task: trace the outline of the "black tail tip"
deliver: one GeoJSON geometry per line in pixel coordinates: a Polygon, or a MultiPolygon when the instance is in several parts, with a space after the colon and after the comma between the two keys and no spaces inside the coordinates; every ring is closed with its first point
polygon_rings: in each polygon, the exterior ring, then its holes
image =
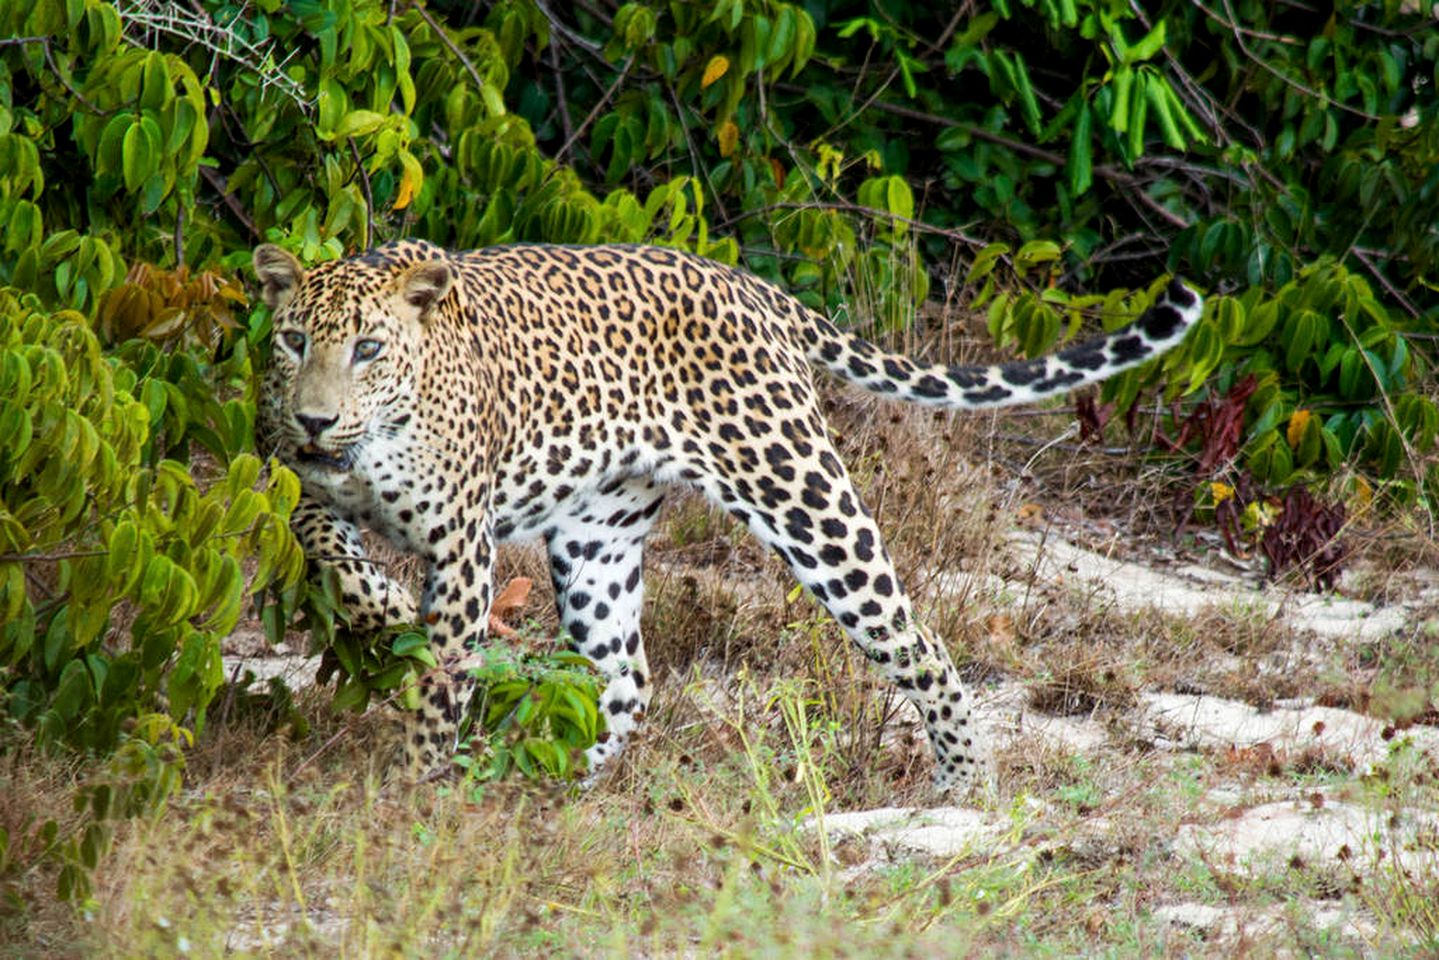
{"type": "Polygon", "coordinates": [[[1166,297],[1170,304],[1183,309],[1191,307],[1198,301],[1198,295],[1183,282],[1182,278],[1176,275],[1168,284],[1166,290],[1166,297]]]}

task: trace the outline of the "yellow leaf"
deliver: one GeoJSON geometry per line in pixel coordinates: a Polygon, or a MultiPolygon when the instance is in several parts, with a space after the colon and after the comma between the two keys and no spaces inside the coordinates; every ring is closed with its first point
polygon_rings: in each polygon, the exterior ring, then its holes
{"type": "Polygon", "coordinates": [[[1373,498],[1373,489],[1364,477],[1356,476],[1352,482],[1351,499],[1359,510],[1369,507],[1373,498]]]}
{"type": "Polygon", "coordinates": [[[822,178],[829,183],[836,181],[841,173],[844,159],[842,152],[825,142],[819,141],[814,145],[817,155],[817,170],[822,178]]]}
{"type": "Polygon", "coordinates": [[[406,208],[413,199],[414,189],[413,180],[407,169],[403,174],[397,195],[393,205],[394,209],[398,210],[406,208]]]}
{"type": "Polygon", "coordinates": [[[1217,481],[1213,481],[1210,485],[1213,504],[1217,506],[1233,496],[1235,491],[1231,485],[1217,481]]]}
{"type": "Polygon", "coordinates": [[[702,89],[706,89],[724,76],[727,72],[730,64],[728,58],[722,55],[715,55],[710,59],[705,68],[701,83],[702,89]]]}
{"type": "Polygon", "coordinates": [[[1303,437],[1305,429],[1311,417],[1311,412],[1304,409],[1299,409],[1292,414],[1287,428],[1287,439],[1290,446],[1297,449],[1303,437]]]}
{"type": "Polygon", "coordinates": [[[727,158],[734,152],[739,138],[739,129],[733,120],[727,120],[715,131],[721,156],[727,158]]]}
{"type": "Polygon", "coordinates": [[[402,177],[393,208],[397,210],[406,208],[413,199],[415,193],[423,182],[424,176],[423,168],[417,159],[406,149],[401,148],[398,155],[402,168],[402,177]]]}

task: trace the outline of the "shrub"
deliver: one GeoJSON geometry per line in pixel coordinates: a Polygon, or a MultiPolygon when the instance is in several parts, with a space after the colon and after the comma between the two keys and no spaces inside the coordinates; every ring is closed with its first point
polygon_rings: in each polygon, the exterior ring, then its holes
{"type": "Polygon", "coordinates": [[[221,423],[208,421],[206,403],[187,402],[198,367],[188,354],[168,359],[137,350],[138,367],[104,354],[83,316],[71,311],[45,312],[34,298],[0,291],[0,629],[0,675],[11,716],[35,727],[41,742],[62,742],[102,751],[114,748],[127,724],[152,711],[197,728],[222,680],[218,639],[234,629],[247,594],[300,576],[304,560],[286,525],[300,488],[294,474],[275,466],[260,484],[261,461],[234,448],[249,439],[243,429],[223,435],[223,410],[207,390],[201,398],[221,412],[221,423]],[[214,465],[212,482],[202,488],[185,464],[162,457],[168,445],[187,440],[198,430],[213,438],[227,458],[214,465]]]}

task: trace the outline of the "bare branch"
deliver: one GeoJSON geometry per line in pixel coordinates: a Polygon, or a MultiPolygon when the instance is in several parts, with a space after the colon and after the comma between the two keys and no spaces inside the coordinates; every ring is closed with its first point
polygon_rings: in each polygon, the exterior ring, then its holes
{"type": "Polygon", "coordinates": [[[450,38],[445,30],[437,23],[426,9],[423,3],[411,2],[408,7],[420,15],[435,33],[438,38],[446,47],[461,63],[471,77],[477,89],[483,91],[485,83],[471,61],[463,52],[450,38]]]}
{"type": "Polygon", "coordinates": [[[1401,305],[1410,316],[1417,319],[1422,316],[1422,311],[1400,290],[1392,284],[1389,280],[1371,259],[1373,252],[1357,247],[1351,247],[1350,252],[1391,296],[1401,305]]]}
{"type": "Polygon", "coordinates": [[[73,97],[92,114],[100,114],[104,112],[94,105],[79,92],[60,69],[53,55],[49,37],[41,36],[32,37],[0,38],[0,47],[33,44],[37,44],[42,47],[45,60],[47,65],[69,94],[73,97]]]}
{"type": "Polygon", "coordinates": [[[559,62],[558,43],[551,42],[549,46],[549,56],[551,68],[555,78],[556,92],[556,98],[561,121],[563,135],[566,143],[572,138],[573,128],[568,102],[568,97],[562,68],[559,62]]]}
{"type": "Polygon", "coordinates": [[[1238,25],[1230,0],[1222,0],[1228,20],[1199,3],[1194,4],[1201,12],[1230,30],[1241,53],[1253,63],[1294,89],[1319,102],[1328,104],[1370,122],[1380,122],[1383,118],[1363,110],[1340,103],[1321,91],[1316,91],[1276,68],[1263,58],[1252,52],[1246,44],[1244,38],[1246,34],[1276,41],[1282,38],[1257,34],[1238,25]]]}
{"type": "Polygon", "coordinates": [[[371,227],[376,221],[373,197],[370,180],[357,145],[353,137],[347,137],[348,148],[357,173],[361,182],[362,191],[366,205],[366,212],[363,241],[362,245],[367,248],[371,245],[371,227]]]}
{"type": "Polygon", "coordinates": [[[602,44],[583,36],[570,28],[553,14],[544,0],[532,0],[535,6],[549,23],[552,29],[567,41],[593,54],[600,55],[603,49],[602,44]]]}
{"type": "Polygon", "coordinates": [[[208,166],[201,165],[197,169],[202,178],[215,190],[232,214],[237,218],[254,240],[258,241],[263,239],[263,235],[238,199],[228,192],[227,184],[221,175],[215,170],[208,166]]]}
{"type": "Polygon", "coordinates": [[[596,118],[601,110],[605,108],[619,87],[627,77],[634,61],[634,56],[632,53],[626,60],[619,74],[584,119],[555,154],[554,159],[557,163],[562,162],[564,157],[576,141],[596,118]]]}

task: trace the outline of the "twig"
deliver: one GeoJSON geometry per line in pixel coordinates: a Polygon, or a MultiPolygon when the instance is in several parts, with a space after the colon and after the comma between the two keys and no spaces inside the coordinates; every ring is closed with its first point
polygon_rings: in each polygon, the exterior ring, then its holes
{"type": "Polygon", "coordinates": [[[220,174],[210,167],[201,165],[197,168],[199,173],[216,192],[231,212],[242,224],[253,238],[257,240],[263,239],[263,235],[238,199],[228,192],[227,186],[220,174]]]}
{"type": "Polygon", "coordinates": [[[933,54],[942,54],[946,45],[963,18],[974,15],[974,0],[964,0],[937,39],[932,42],[922,41],[929,52],[933,54]]]}
{"type": "Polygon", "coordinates": [[[585,0],[576,0],[575,5],[586,11],[597,19],[607,27],[612,26],[613,20],[611,16],[585,0]]]}
{"type": "Polygon", "coordinates": [[[631,54],[626,60],[619,74],[601,98],[594,106],[579,126],[564,143],[554,157],[555,163],[560,163],[573,144],[606,106],[620,85],[626,78],[634,61],[634,54],[631,54]]]}
{"type": "Polygon", "coordinates": [[[1350,252],[1399,304],[1415,319],[1421,318],[1422,313],[1410,299],[1396,287],[1389,280],[1370,259],[1369,252],[1357,247],[1351,247],[1350,252]]]}
{"type": "Polygon", "coordinates": [[[259,77],[262,89],[276,87],[303,109],[310,110],[314,104],[305,98],[303,89],[283,70],[290,59],[300,54],[301,48],[296,46],[277,64],[273,55],[274,39],[270,38],[257,44],[244,40],[244,33],[232,29],[233,24],[240,19],[239,14],[223,27],[215,23],[203,9],[188,11],[179,4],[152,0],[131,0],[118,5],[118,11],[127,30],[135,26],[154,34],[165,33],[209,50],[212,55],[212,74],[215,61],[222,58],[237,63],[253,72],[259,77]]]}
{"type": "MultiPolygon", "coordinates": [[[[1141,204],[1149,209],[1170,225],[1181,230],[1190,227],[1190,222],[1183,217],[1169,210],[1147,193],[1137,180],[1131,179],[1128,183],[1136,189],[1125,193],[1126,198],[1136,200],[1141,204]]],[[[1095,173],[1100,168],[1095,167],[1095,173]]]]}
{"type": "MultiPolygon", "coordinates": [[[[558,44],[552,41],[549,46],[549,54],[550,64],[555,77],[556,94],[562,129],[565,143],[571,139],[573,130],[571,117],[567,100],[567,95],[563,72],[559,63],[558,44]]],[[[543,7],[539,8],[544,11],[543,7]]]]}
{"type": "MultiPolygon", "coordinates": [[[[831,127],[824,136],[828,137],[846,126],[860,115],[882,95],[899,75],[900,69],[898,64],[861,105],[852,110],[848,117],[831,127]]],[[[972,2],[965,2],[953,15],[937,40],[929,48],[932,52],[941,50],[955,30],[963,17],[971,13],[972,2]]],[[[862,69],[855,85],[856,92],[863,77],[864,71],[862,69]]],[[[868,64],[869,50],[865,55],[865,64],[868,64]]],[[[761,97],[763,97],[763,88],[761,79],[761,97]]]]}
{"type": "Polygon", "coordinates": [[[459,60],[471,77],[477,89],[481,91],[485,88],[485,83],[471,61],[464,53],[449,37],[447,33],[433,18],[427,10],[423,2],[411,2],[408,6],[420,15],[450,52],[459,60]]]}
{"type": "MultiPolygon", "coordinates": [[[[1120,457],[1131,457],[1138,451],[1158,450],[1156,446],[1109,446],[1101,447],[1085,443],[1078,444],[1062,442],[1058,439],[1045,439],[1004,432],[996,432],[993,436],[998,440],[1028,447],[1041,447],[1036,456],[1048,450],[1056,450],[1068,453],[1081,453],[1120,457]]],[[[1051,411],[1054,413],[1071,412],[1067,408],[1063,411],[1051,411]]],[[[1068,431],[1059,437],[1069,436],[1072,431],[1068,431]]],[[[1034,457],[1028,462],[1032,464],[1034,457]]]]}
{"type": "Polygon", "coordinates": [[[59,562],[65,560],[108,556],[108,550],[73,550],[50,553],[6,553],[0,554],[0,562],[59,562]]]}
{"type": "Polygon", "coordinates": [[[402,691],[398,691],[381,703],[368,708],[362,713],[352,718],[324,743],[315,750],[291,771],[286,775],[286,783],[293,784],[299,775],[303,771],[343,738],[352,734],[359,722],[377,710],[389,704],[397,698],[402,691]]]}
{"type": "Polygon", "coordinates": [[[1165,155],[1147,155],[1136,161],[1135,166],[1141,169],[1155,167],[1185,173],[1199,179],[1210,177],[1227,180],[1242,187],[1249,187],[1253,185],[1253,180],[1238,173],[1231,169],[1213,165],[1196,163],[1185,158],[1165,155]]]}
{"type": "Polygon", "coordinates": [[[351,155],[361,182],[362,191],[366,204],[366,215],[364,227],[363,245],[368,248],[370,244],[371,226],[375,218],[375,212],[370,180],[357,146],[353,137],[347,137],[347,141],[351,155]]]}
{"type": "MultiPolygon", "coordinates": [[[[602,55],[603,45],[584,36],[571,29],[550,11],[547,3],[542,0],[532,0],[533,4],[546,19],[554,31],[562,36],[568,41],[593,54],[602,55]]],[[[552,51],[555,45],[551,44],[552,51]]]]}
{"type": "MultiPolygon", "coordinates": [[[[1414,472],[1417,487],[1422,486],[1424,479],[1424,471],[1422,459],[1414,447],[1405,431],[1401,429],[1391,394],[1388,388],[1384,386],[1380,371],[1376,369],[1372,353],[1368,350],[1361,350],[1360,355],[1374,380],[1379,386],[1377,392],[1394,435],[1398,440],[1404,452],[1406,461],[1414,472]]],[[[1341,312],[1338,317],[1352,343],[1359,343],[1359,338],[1352,326],[1349,318],[1341,312]]]]}
{"type": "MultiPolygon", "coordinates": [[[[1165,253],[1165,247],[1156,248],[1155,239],[1151,234],[1144,232],[1136,232],[1115,240],[1084,257],[1084,265],[1090,265],[1131,261],[1150,260],[1165,253]],[[1118,252],[1123,248],[1135,244],[1144,244],[1144,249],[1128,252],[1118,252]]],[[[1060,281],[1060,286],[1064,286],[1066,282],[1075,278],[1081,267],[1080,263],[1066,269],[1060,281]]]]}
{"type": "Polygon", "coordinates": [[[66,90],[72,96],[90,112],[94,114],[103,114],[101,110],[85,98],[69,81],[59,67],[53,56],[49,36],[32,36],[30,37],[0,38],[0,47],[33,44],[41,45],[46,63],[66,90]]]}
{"type": "Polygon", "coordinates": [[[184,242],[184,227],[186,206],[182,203],[176,203],[176,215],[173,239],[175,249],[176,269],[181,271],[185,266],[184,242]]]}
{"type": "Polygon", "coordinates": [[[684,122],[684,110],[672,84],[667,81],[665,86],[676,112],[676,116],[680,121],[680,127],[684,134],[692,168],[698,170],[704,179],[710,195],[723,222],[729,222],[729,216],[719,193],[711,182],[708,166],[702,163],[690,131],[690,125],[684,122]]]}
{"type": "Polygon", "coordinates": [[[1246,58],[1287,85],[1322,103],[1331,104],[1337,108],[1371,122],[1380,122],[1383,118],[1360,109],[1351,107],[1307,86],[1284,73],[1251,51],[1244,41],[1244,34],[1250,32],[1239,26],[1231,5],[1230,0],[1221,0],[1230,19],[1226,20],[1200,3],[1195,3],[1199,10],[1207,16],[1229,29],[1232,33],[1237,45],[1246,58]]]}

